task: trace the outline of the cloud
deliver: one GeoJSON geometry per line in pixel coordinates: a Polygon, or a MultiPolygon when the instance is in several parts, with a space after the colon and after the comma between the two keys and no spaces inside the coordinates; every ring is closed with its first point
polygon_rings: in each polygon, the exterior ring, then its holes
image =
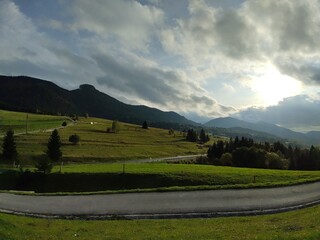
{"type": "Polygon", "coordinates": [[[64,87],[73,88],[93,78],[91,74],[100,70],[93,66],[94,62],[88,58],[74,54],[67,46],[60,42],[48,37],[45,33],[40,32],[32,20],[23,14],[15,3],[5,0],[0,3],[0,22],[5,23],[0,25],[0,49],[1,53],[0,58],[0,64],[1,74],[12,75],[25,75],[47,79],[55,82],[64,87]]]}
{"type": "Polygon", "coordinates": [[[111,88],[121,93],[125,93],[133,99],[137,98],[145,101],[148,105],[159,106],[168,110],[173,109],[182,112],[197,112],[202,114],[206,114],[216,108],[221,112],[218,114],[225,114],[231,110],[230,108],[219,105],[214,99],[208,96],[206,92],[186,77],[183,73],[176,70],[168,70],[153,66],[146,67],[146,65],[140,63],[136,60],[133,65],[126,62],[130,61],[128,56],[125,58],[116,58],[112,56],[104,55],[96,55],[93,57],[99,66],[105,73],[105,75],[97,79],[98,84],[107,87],[112,94],[111,88]],[[118,59],[123,59],[122,62],[118,59]]]}
{"type": "Polygon", "coordinates": [[[264,108],[249,108],[245,110],[241,111],[234,115],[238,118],[244,120],[256,122],[263,121],[271,123],[278,124],[286,126],[294,126],[307,125],[320,126],[320,101],[316,99],[311,98],[306,95],[298,95],[296,96],[287,98],[280,102],[277,105],[264,108]]]}
{"type": "Polygon", "coordinates": [[[190,65],[201,64],[208,68],[217,64],[221,67],[216,72],[212,72],[212,76],[219,74],[224,70],[234,73],[232,78],[236,79],[238,75],[245,76],[249,72],[253,75],[257,75],[261,70],[261,65],[272,65],[279,69],[283,74],[293,77],[306,84],[319,84],[320,52],[319,38],[320,34],[320,5],[318,0],[299,1],[281,0],[264,1],[248,0],[236,8],[215,8],[204,1],[189,1],[189,18],[178,19],[174,27],[163,30],[161,36],[163,48],[169,53],[188,59],[190,65]]]}
{"type": "Polygon", "coordinates": [[[124,1],[126,0],[109,1],[99,0],[94,2],[85,0],[73,0],[70,10],[74,18],[71,28],[76,31],[84,30],[104,37],[109,40],[115,39],[121,42],[125,47],[136,49],[145,49],[149,43],[156,29],[162,25],[164,15],[161,10],[153,6],[143,5],[136,1],[124,1]]]}
{"type": "MultiPolygon", "coordinates": [[[[267,81],[271,84],[261,84],[261,86],[269,86],[281,81],[283,86],[288,77],[299,80],[308,94],[319,92],[320,80],[320,5],[318,0],[299,1],[281,0],[259,1],[255,0],[239,1],[184,1],[130,0],[104,1],[68,0],[53,1],[50,6],[60,5],[56,9],[62,10],[57,14],[35,13],[36,9],[46,10],[44,2],[37,3],[40,8],[7,0],[2,0],[0,4],[0,22],[5,23],[0,25],[0,74],[27,75],[48,79],[68,88],[74,88],[83,83],[98,85],[101,90],[115,97],[136,103],[149,105],[165,110],[174,110],[194,116],[216,117],[231,114],[243,107],[258,104],[263,105],[262,97],[267,91],[258,92],[254,85],[257,81],[267,81]]],[[[297,92],[279,96],[279,99],[296,94],[301,94],[305,91],[300,86],[297,92]]],[[[261,116],[262,109],[251,109],[250,114],[261,116]]]]}
{"type": "Polygon", "coordinates": [[[311,58],[306,60],[302,58],[302,60],[298,57],[293,58],[293,56],[291,59],[281,60],[283,61],[278,61],[277,65],[280,70],[284,73],[288,75],[290,75],[297,79],[302,80],[305,84],[310,85],[320,85],[320,59],[315,58],[317,59],[311,58]]]}

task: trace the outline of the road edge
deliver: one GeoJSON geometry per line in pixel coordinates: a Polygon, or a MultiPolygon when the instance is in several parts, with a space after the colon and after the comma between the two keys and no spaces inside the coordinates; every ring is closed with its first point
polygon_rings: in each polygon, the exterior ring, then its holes
{"type": "Polygon", "coordinates": [[[241,211],[235,211],[203,212],[176,213],[152,214],[121,214],[117,215],[113,214],[105,214],[93,215],[89,214],[83,215],[68,215],[44,214],[34,213],[19,211],[0,209],[0,213],[9,214],[20,216],[38,218],[47,219],[82,220],[146,220],[169,219],[181,219],[204,218],[233,217],[253,216],[273,214],[291,211],[302,209],[315,206],[320,204],[320,199],[310,202],[296,205],[285,207],[266,209],[247,210],[241,211]]]}

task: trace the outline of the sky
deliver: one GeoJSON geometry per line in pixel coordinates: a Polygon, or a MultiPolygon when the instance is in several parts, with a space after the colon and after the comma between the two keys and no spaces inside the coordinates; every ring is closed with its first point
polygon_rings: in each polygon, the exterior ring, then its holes
{"type": "Polygon", "coordinates": [[[99,90],[129,104],[141,104],[167,111],[175,111],[196,122],[204,122],[213,118],[231,116],[250,121],[267,121],[297,129],[304,129],[305,125],[312,129],[320,129],[320,0],[271,0],[267,1],[251,0],[122,0],[0,0],[0,75],[25,75],[49,80],[64,88],[75,89],[85,83],[92,84],[99,90]]]}

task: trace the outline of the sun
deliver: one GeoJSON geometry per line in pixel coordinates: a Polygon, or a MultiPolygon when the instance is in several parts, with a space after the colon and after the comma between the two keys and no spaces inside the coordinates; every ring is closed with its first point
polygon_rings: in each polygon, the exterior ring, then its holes
{"type": "Polygon", "coordinates": [[[253,91],[257,93],[258,97],[262,104],[266,106],[271,105],[275,105],[284,98],[299,94],[301,91],[301,83],[289,76],[281,74],[274,66],[270,65],[263,69],[263,73],[259,76],[254,78],[251,86],[253,91]]]}

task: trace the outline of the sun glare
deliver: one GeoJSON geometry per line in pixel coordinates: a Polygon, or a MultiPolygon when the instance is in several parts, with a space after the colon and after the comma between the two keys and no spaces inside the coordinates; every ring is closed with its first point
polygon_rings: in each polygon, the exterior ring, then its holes
{"type": "Polygon", "coordinates": [[[270,105],[274,105],[284,98],[298,94],[301,90],[301,83],[298,81],[286,75],[281,74],[276,68],[272,66],[268,66],[268,67],[264,69],[264,74],[258,77],[253,79],[252,86],[252,90],[257,93],[261,101],[261,103],[267,106],[270,105]]]}

